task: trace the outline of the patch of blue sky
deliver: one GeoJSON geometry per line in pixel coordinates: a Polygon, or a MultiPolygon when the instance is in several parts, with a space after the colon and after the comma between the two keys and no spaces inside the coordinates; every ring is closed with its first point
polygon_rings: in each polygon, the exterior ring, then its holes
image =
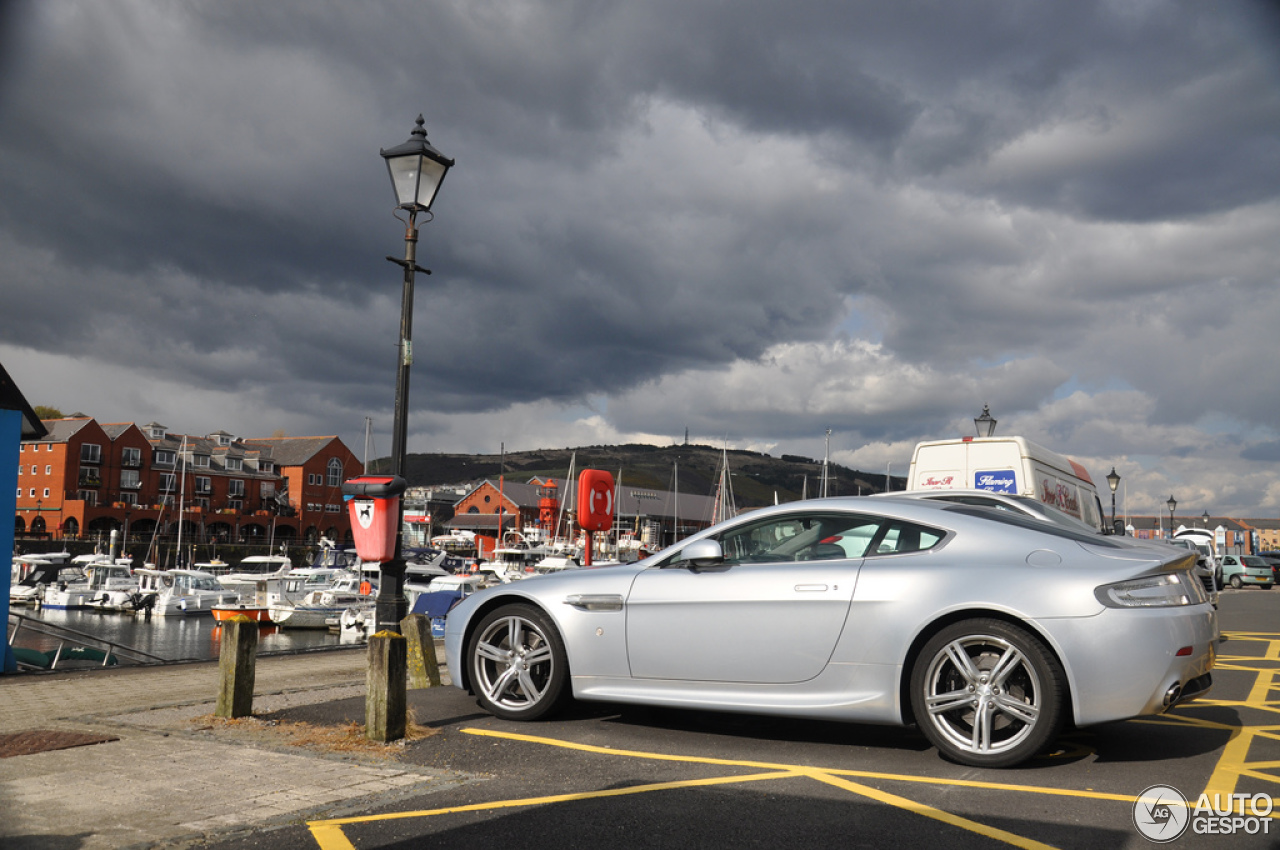
{"type": "Polygon", "coordinates": [[[1088,395],[1094,396],[1110,392],[1130,392],[1136,388],[1131,383],[1117,376],[1109,376],[1099,381],[1085,381],[1074,375],[1055,389],[1053,396],[1053,401],[1059,401],[1069,397],[1077,392],[1082,392],[1088,395]]]}

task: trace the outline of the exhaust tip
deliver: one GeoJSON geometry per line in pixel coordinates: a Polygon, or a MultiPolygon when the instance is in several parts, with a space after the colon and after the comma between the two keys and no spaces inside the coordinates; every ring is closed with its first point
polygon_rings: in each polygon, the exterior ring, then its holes
{"type": "Polygon", "coordinates": [[[1176,683],[1166,691],[1163,700],[1163,706],[1167,708],[1173,705],[1177,702],[1182,690],[1182,683],[1176,683]]]}

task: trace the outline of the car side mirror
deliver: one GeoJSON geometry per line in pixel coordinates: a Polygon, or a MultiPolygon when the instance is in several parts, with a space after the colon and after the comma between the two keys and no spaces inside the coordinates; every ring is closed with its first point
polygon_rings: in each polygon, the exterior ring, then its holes
{"type": "Polygon", "coordinates": [[[724,560],[722,548],[718,541],[710,538],[696,541],[685,547],[681,553],[681,561],[694,568],[722,564],[724,560]]]}
{"type": "Polygon", "coordinates": [[[1121,536],[1125,536],[1126,530],[1124,520],[1116,519],[1113,523],[1113,534],[1121,536]]]}

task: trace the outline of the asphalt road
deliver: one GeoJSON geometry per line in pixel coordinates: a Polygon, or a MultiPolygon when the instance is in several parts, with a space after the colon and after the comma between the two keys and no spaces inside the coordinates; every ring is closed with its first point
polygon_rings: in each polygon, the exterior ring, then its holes
{"type": "MultiPolygon", "coordinates": [[[[500,721],[480,711],[472,698],[453,687],[411,692],[410,704],[416,720],[437,733],[405,747],[404,761],[460,773],[459,783],[426,796],[384,800],[377,808],[332,813],[329,820],[302,823],[218,843],[217,848],[448,848],[783,847],[1152,847],[1135,825],[1135,812],[1153,830],[1151,801],[1134,802],[1147,789],[1160,784],[1181,791],[1193,808],[1200,793],[1280,795],[1280,734],[1274,677],[1280,668],[1280,590],[1224,591],[1219,616],[1229,641],[1222,645],[1211,694],[1166,716],[1069,731],[1054,750],[1015,770],[983,770],[945,762],[915,730],[581,703],[553,721],[525,724],[500,721]]],[[[1225,848],[1280,847],[1280,811],[1275,817],[1197,818],[1184,809],[1189,828],[1168,846],[1225,848]]],[[[280,719],[328,723],[364,721],[362,698],[284,711],[280,719]]]]}

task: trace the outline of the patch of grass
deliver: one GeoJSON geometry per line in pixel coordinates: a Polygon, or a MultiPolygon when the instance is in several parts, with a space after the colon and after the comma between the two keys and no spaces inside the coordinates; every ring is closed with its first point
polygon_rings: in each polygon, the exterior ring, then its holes
{"type": "Polygon", "coordinates": [[[407,744],[435,736],[439,730],[416,723],[410,710],[406,723],[406,734],[402,740],[384,743],[366,738],[364,724],[353,722],[342,725],[326,725],[301,722],[273,720],[269,715],[240,718],[223,718],[208,714],[193,720],[198,731],[224,732],[231,737],[284,746],[292,746],[325,752],[393,758],[401,752],[407,744]]]}

